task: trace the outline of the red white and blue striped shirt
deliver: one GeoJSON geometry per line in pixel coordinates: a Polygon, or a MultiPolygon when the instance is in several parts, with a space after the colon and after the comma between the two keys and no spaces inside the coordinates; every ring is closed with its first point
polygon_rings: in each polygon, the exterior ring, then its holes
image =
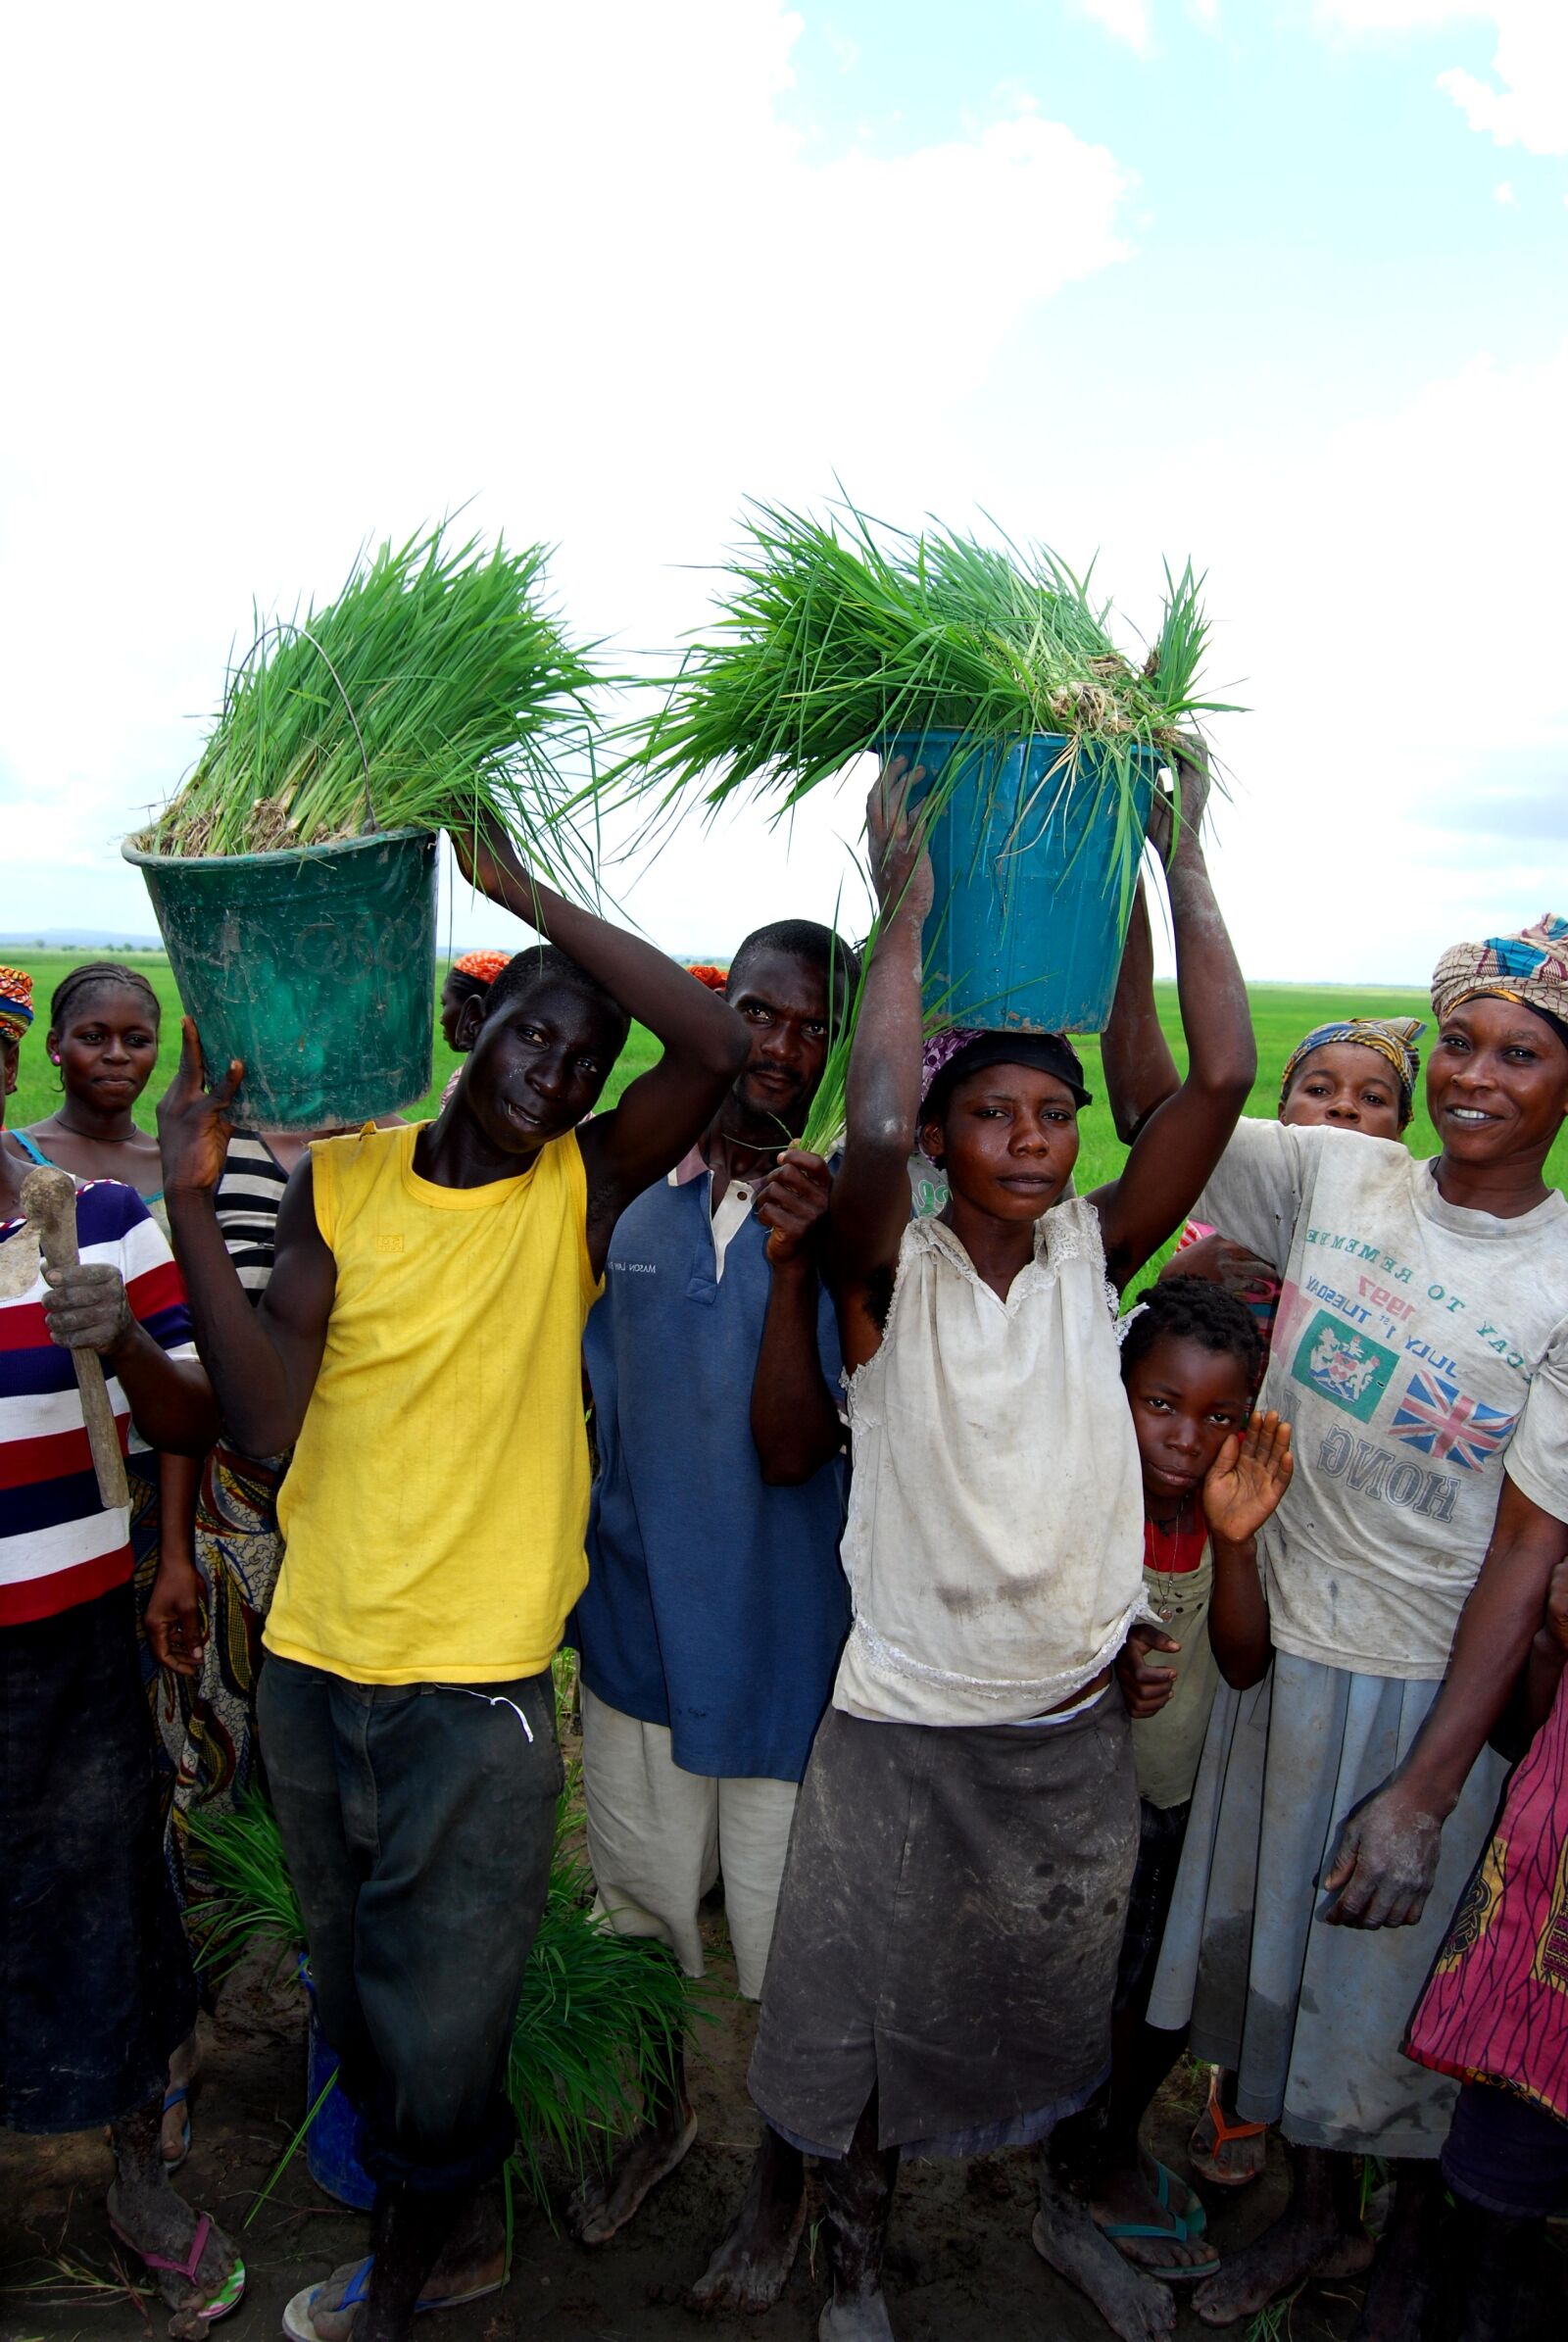
{"type": "MultiPolygon", "coordinates": [[[[51,1341],[41,1305],[46,1288],[37,1265],[20,1294],[11,1293],[21,1265],[7,1260],[12,1245],[36,1246],[26,1222],[0,1220],[0,1628],[54,1616],[129,1581],[132,1570],[128,1510],[101,1505],[71,1353],[51,1341]]],[[[78,1189],[75,1201],[79,1255],[84,1264],[106,1263],[120,1271],[136,1318],[171,1356],[195,1356],[183,1283],[162,1235],[134,1190],[115,1182],[94,1182],[78,1189]]],[[[107,1384],[123,1450],[128,1437],[131,1410],[117,1378],[107,1384]]]]}

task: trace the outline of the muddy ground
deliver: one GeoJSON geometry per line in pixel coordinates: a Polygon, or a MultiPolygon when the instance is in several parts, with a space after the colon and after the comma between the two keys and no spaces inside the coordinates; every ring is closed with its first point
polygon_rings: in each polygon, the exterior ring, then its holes
{"type": "MultiPolygon", "coordinates": [[[[679,2303],[739,2199],[756,2127],[744,2084],[755,2012],[734,1998],[720,1916],[712,1924],[717,2022],[704,2026],[691,2072],[702,2130],[686,2161],[617,2240],[590,2253],[529,2207],[519,2207],[514,2273],[507,2291],[426,2322],[436,2342],[810,2342],[822,2294],[820,2257],[813,2270],[809,2228],[785,2299],[764,2318],[698,2321],[679,2303]]],[[[257,2342],[276,2334],[286,2298],[364,2249],[367,2222],[316,2189],[299,2156],[260,2211],[252,2206],[304,2112],[303,2012],[295,1983],[273,1984],[256,1964],[233,1979],[204,2026],[205,2072],[193,2121],[194,2148],[180,2181],[193,2201],[241,2238],[250,2274],[246,2301],[221,2329],[225,2342],[257,2342]]],[[[904,2174],[892,2227],[888,2278],[899,2342],[1105,2342],[1108,2331],[1092,2309],[1043,2266],[1028,2243],[1034,2206],[1031,2157],[1012,2153],[959,2165],[911,2165],[904,2174]]],[[[110,2162],[99,2134],[44,2140],[0,2136],[0,2342],[161,2342],[166,2323],[155,2299],[125,2289],[126,2262],[110,2233],[102,2202],[110,2162]]],[[[1276,2153],[1264,2180],[1236,2200],[1211,2202],[1211,2232],[1221,2248],[1244,2240],[1271,2216],[1283,2189],[1276,2153]]],[[[1352,2286],[1304,2293],[1290,2312],[1290,2342],[1322,2342],[1348,2334],[1357,2296],[1352,2286]]],[[[1182,2072],[1157,2112],[1154,2145],[1180,2171],[1200,2088],[1195,2073],[1182,2072]]],[[[1179,2334],[1207,2331],[1184,2312],[1179,2334]]]]}

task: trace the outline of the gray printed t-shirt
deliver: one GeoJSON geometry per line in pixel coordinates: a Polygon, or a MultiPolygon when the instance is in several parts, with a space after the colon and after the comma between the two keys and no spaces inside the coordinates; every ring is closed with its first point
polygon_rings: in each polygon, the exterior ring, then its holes
{"type": "Polygon", "coordinates": [[[1488,1547],[1511,1439],[1520,1431],[1523,1455],[1555,1454],[1549,1485],[1568,1497],[1560,1443],[1568,1414],[1568,1200],[1555,1192],[1531,1212],[1511,1221],[1445,1202],[1427,1161],[1395,1143],[1343,1132],[1242,1121],[1195,1212],[1276,1267],[1284,1282],[1262,1400],[1293,1422],[1297,1472],[1284,1502],[1260,1535],[1275,1645],[1286,1652],[1357,1673],[1428,1682],[1443,1677],[1460,1610],[1488,1547]],[[1543,1380],[1539,1405],[1550,1422],[1538,1434],[1532,1381],[1549,1350],[1557,1364],[1543,1380]]]}

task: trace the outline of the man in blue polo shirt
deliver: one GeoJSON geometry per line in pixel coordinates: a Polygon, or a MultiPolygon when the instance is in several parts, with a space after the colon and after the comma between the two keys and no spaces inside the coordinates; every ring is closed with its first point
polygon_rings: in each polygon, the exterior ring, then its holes
{"type": "MultiPolygon", "coordinates": [[[[741,1995],[760,1997],[795,1799],[849,1623],[849,1601],[838,1556],[846,1494],[836,1327],[812,1258],[809,1229],[825,1208],[829,1172],[814,1156],[778,1157],[802,1129],[824,1063],[831,1020],[854,990],[854,955],[826,927],[788,920],[751,934],[735,952],[725,996],[753,1033],[751,1056],[714,1123],[686,1160],[622,1213],[610,1244],[604,1295],[590,1315],[585,1342],[601,1460],[588,1536],[590,1584],[577,1608],[588,1846],[602,1909],[617,1928],[664,1944],[689,1976],[703,1973],[698,1905],[720,1874],[741,1995]]],[[[692,2295],[695,2307],[755,2312],[782,2291],[802,2230],[804,2174],[798,2151],[765,2132],[742,2214],[692,2295]]],[[[584,2242],[607,2241],[688,2150],[696,2126],[680,2059],[607,2177],[584,2190],[574,2213],[584,2242]]]]}

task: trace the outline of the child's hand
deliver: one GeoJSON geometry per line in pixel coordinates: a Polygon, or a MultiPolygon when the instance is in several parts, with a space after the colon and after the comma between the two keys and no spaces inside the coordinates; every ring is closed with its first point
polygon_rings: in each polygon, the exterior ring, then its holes
{"type": "Polygon", "coordinates": [[[1291,1426],[1272,1410],[1252,1416],[1243,1434],[1229,1436],[1203,1482],[1203,1506],[1211,1533],[1233,1544],[1246,1543],[1276,1509],[1289,1486],[1294,1472],[1291,1426]]]}
{"type": "Polygon", "coordinates": [[[906,759],[896,756],[882,770],[868,797],[867,829],[872,876],[880,910],[890,913],[901,909],[922,922],[933,900],[934,882],[925,837],[926,825],[923,807],[909,805],[910,793],[927,777],[921,765],[910,771],[906,759]]]}
{"type": "Polygon", "coordinates": [[[769,1263],[778,1267],[806,1254],[813,1230],[826,1218],[831,1195],[831,1175],[822,1157],[792,1146],[780,1157],[776,1168],[761,1181],[755,1208],[757,1217],[770,1231],[766,1250],[769,1263]]]}
{"type": "Polygon", "coordinates": [[[1134,1625],[1114,1665],[1130,1716],[1134,1721],[1147,1720],[1159,1712],[1171,1697],[1177,1681],[1175,1670],[1151,1664],[1149,1654],[1155,1650],[1172,1654],[1178,1653],[1182,1646],[1159,1629],[1145,1621],[1134,1625]]]}

